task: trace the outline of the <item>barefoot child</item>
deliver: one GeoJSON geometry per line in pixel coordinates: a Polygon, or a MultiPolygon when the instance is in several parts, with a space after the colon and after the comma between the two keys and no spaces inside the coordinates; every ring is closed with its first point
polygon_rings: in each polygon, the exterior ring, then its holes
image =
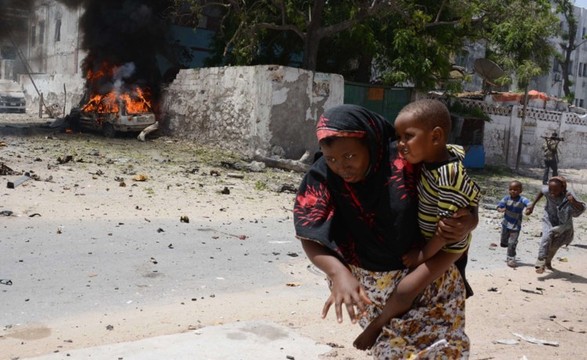
{"type": "Polygon", "coordinates": [[[523,188],[522,183],[516,180],[510,182],[508,191],[510,195],[507,195],[498,203],[497,208],[498,211],[504,213],[504,217],[502,223],[502,228],[500,242],[501,247],[507,248],[507,265],[513,268],[517,266],[515,258],[519,235],[521,230],[523,210],[532,203],[529,199],[521,195],[523,188]]]}
{"type": "Polygon", "coordinates": [[[427,99],[410,103],[401,110],[394,124],[399,142],[399,149],[406,160],[413,164],[423,163],[418,186],[418,216],[420,231],[426,241],[422,248],[411,250],[402,257],[405,266],[412,270],[389,297],[380,315],[370,323],[354,342],[356,348],[365,350],[372,346],[393,317],[401,315],[409,309],[412,303],[422,290],[422,284],[426,284],[429,278],[435,278],[461,258],[461,266],[457,266],[464,281],[464,267],[466,263],[466,255],[471,239],[470,233],[456,243],[448,244],[446,239],[437,228],[438,222],[446,217],[450,217],[460,209],[470,208],[477,209],[480,192],[478,185],[469,178],[462,163],[464,152],[461,146],[446,145],[451,125],[450,113],[441,101],[427,99]]]}
{"type": "Polygon", "coordinates": [[[574,235],[573,218],[582,214],[586,208],[585,203],[581,202],[574,193],[567,189],[567,182],[565,178],[561,176],[556,176],[551,178],[548,182],[537,195],[534,201],[527,209],[528,214],[532,213],[535,205],[542,197],[546,198],[545,210],[542,222],[542,237],[539,249],[538,259],[535,265],[536,273],[542,274],[546,268],[552,270],[552,260],[558,250],[563,246],[567,246],[572,242],[574,235]]]}

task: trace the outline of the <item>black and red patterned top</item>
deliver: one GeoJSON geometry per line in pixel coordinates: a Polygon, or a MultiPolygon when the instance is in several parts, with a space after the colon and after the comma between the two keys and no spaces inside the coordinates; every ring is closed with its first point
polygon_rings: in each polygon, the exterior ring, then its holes
{"type": "Polygon", "coordinates": [[[362,107],[354,105],[341,105],[326,111],[317,123],[317,132],[318,140],[333,136],[353,136],[358,133],[364,134],[369,146],[370,166],[366,178],[358,183],[348,183],[331,171],[322,157],[315,162],[302,181],[294,204],[294,221],[296,236],[301,239],[316,241],[329,249],[344,262],[372,271],[386,271],[404,269],[401,257],[414,243],[421,240],[417,219],[417,189],[418,169],[401,157],[397,149],[394,131],[390,123],[381,116],[362,107]]]}

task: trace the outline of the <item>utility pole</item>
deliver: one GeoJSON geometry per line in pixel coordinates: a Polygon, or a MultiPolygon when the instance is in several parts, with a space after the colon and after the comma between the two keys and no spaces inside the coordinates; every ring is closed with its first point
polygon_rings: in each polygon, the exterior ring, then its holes
{"type": "Polygon", "coordinates": [[[529,85],[527,84],[525,87],[523,111],[521,122],[520,131],[518,142],[518,146],[516,158],[516,163],[515,167],[516,171],[519,169],[519,165],[521,153],[523,136],[524,126],[526,116],[528,99],[528,89],[529,85]]]}

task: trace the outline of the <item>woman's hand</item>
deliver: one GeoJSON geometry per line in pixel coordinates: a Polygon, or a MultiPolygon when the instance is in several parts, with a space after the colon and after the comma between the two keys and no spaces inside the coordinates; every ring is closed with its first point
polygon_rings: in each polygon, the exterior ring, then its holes
{"type": "Polygon", "coordinates": [[[311,262],[315,265],[327,275],[331,282],[331,293],[324,306],[322,312],[322,317],[325,318],[331,306],[334,305],[337,319],[339,323],[343,321],[343,304],[346,308],[349,316],[353,323],[366,312],[367,305],[371,303],[363,288],[351,272],[343,263],[322,245],[313,241],[307,240],[302,240],[302,244],[303,248],[311,262]]]}
{"type": "Polygon", "coordinates": [[[336,317],[340,324],[343,320],[343,305],[345,306],[350,319],[354,324],[361,316],[366,315],[367,307],[371,302],[363,288],[358,281],[347,268],[330,277],[332,282],[331,293],[324,306],[321,317],[325,318],[331,306],[334,305],[336,317]]]}
{"type": "Polygon", "coordinates": [[[448,241],[446,243],[452,243],[460,241],[466,237],[471,232],[475,229],[478,223],[478,208],[461,208],[452,215],[451,217],[443,218],[438,222],[437,230],[437,234],[448,241]]]}

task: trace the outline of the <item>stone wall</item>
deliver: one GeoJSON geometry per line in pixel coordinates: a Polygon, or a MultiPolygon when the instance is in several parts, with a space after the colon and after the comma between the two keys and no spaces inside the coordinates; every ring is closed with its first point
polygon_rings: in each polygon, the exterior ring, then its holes
{"type": "Polygon", "coordinates": [[[174,81],[164,90],[161,108],[161,120],[163,131],[175,137],[191,139],[200,143],[212,144],[249,155],[259,150],[265,155],[278,154],[286,158],[297,159],[307,150],[314,152],[318,149],[314,131],[315,123],[319,115],[326,109],[343,103],[344,89],[344,81],[342,76],[334,74],[315,73],[301,69],[271,65],[206,68],[181,70],[174,81]]]}
{"type": "Polygon", "coordinates": [[[48,106],[55,105],[60,109],[65,108],[65,114],[68,114],[72,108],[78,105],[83,96],[85,81],[80,74],[34,74],[29,77],[28,75],[20,75],[20,82],[25,90],[27,101],[27,112],[32,113],[38,113],[40,97],[36,90],[43,94],[44,103],[48,106]],[[30,81],[32,76],[34,83],[30,81]]]}
{"type": "Polygon", "coordinates": [[[484,136],[483,142],[485,151],[486,164],[493,165],[506,165],[512,168],[516,165],[520,135],[522,132],[522,145],[520,155],[520,165],[543,167],[543,155],[542,146],[544,142],[543,137],[551,136],[554,131],[565,140],[559,144],[559,167],[566,168],[585,168],[585,154],[587,154],[587,115],[580,116],[576,113],[555,111],[529,107],[522,127],[523,107],[519,105],[509,106],[501,106],[473,100],[459,100],[470,106],[480,107],[487,114],[491,117],[491,121],[485,123],[484,136]]]}

